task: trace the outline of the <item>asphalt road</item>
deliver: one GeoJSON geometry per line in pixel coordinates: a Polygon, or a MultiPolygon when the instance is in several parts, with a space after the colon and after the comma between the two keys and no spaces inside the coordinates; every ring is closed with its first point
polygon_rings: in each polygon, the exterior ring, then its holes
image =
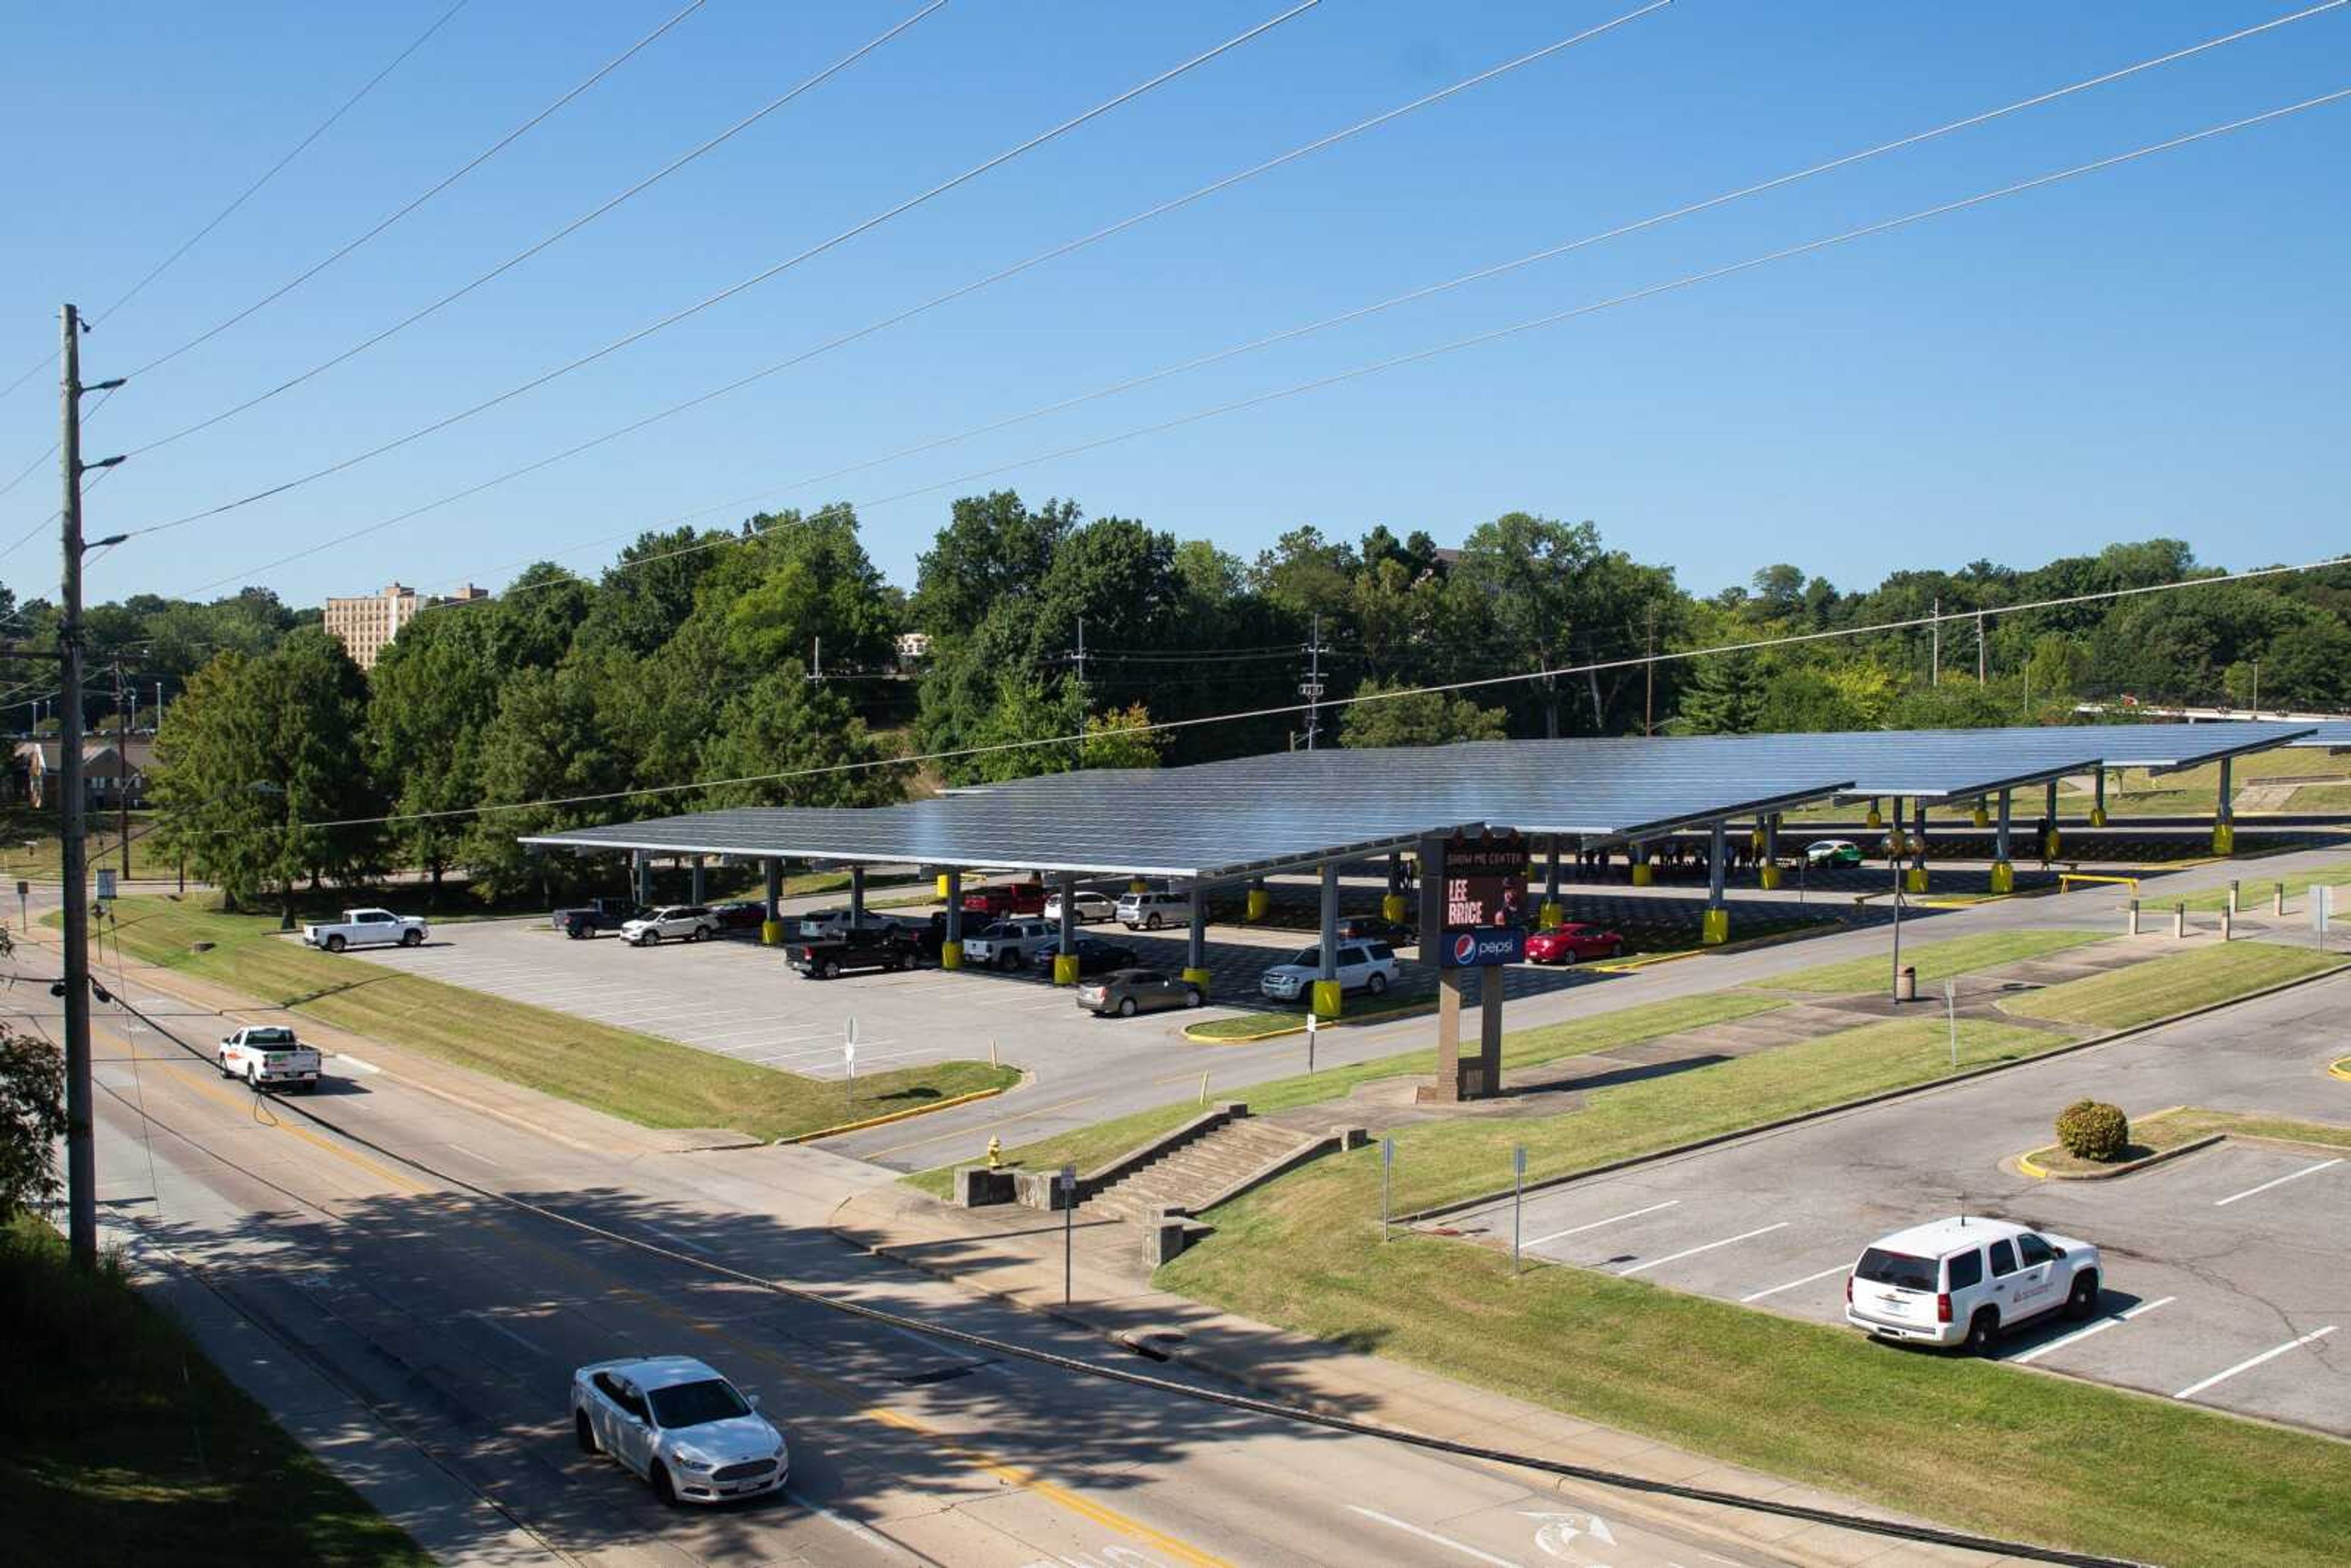
{"type": "MultiPolygon", "coordinates": [[[[1981,1080],[1530,1197],[1520,1219],[1522,1248],[1536,1258],[1600,1269],[1813,1321],[1843,1323],[1844,1272],[1866,1244],[1907,1225],[1962,1212],[2003,1218],[2098,1244],[2105,1264],[2101,1314],[2085,1326],[2050,1318],[2007,1337],[1999,1354],[2008,1361],[2351,1436],[2351,1161],[2276,1145],[2228,1143],[2115,1180],[2037,1182],[2001,1162],[2048,1142],[2056,1110],[2085,1095],[2112,1101],[2135,1115],[2182,1104],[2351,1124],[2351,1084],[2326,1075],[2327,1063],[2346,1054],[2351,975],[2340,975],[2206,1017],[1981,1080]]],[[[1507,1246],[1512,1219],[1506,1204],[1441,1222],[1507,1246]]]]}
{"type": "MultiPolygon", "coordinates": [[[[823,1287],[915,1317],[1092,1357],[1098,1343],[838,1247],[822,1226],[838,1199],[881,1174],[815,1151],[761,1149],[668,1156],[573,1147],[395,1083],[344,1058],[329,1061],[330,1082],[298,1103],[382,1146],[607,1232],[600,1237],[497,1202],[316,1126],[228,1082],[112,1007],[97,1022],[103,1215],[150,1259],[201,1271],[212,1352],[267,1396],[297,1374],[317,1388],[292,1416],[331,1461],[451,1561],[617,1563],[906,1563],[1088,1568],[1228,1563],[1771,1563],[1776,1557],[1631,1523],[1606,1499],[1559,1494],[1489,1469],[1112,1385],[870,1325],[712,1273],[705,1260],[823,1287]],[[759,1394],[794,1442],[790,1496],[725,1511],[666,1512],[619,1469],[573,1450],[564,1400],[573,1365],[639,1351],[699,1354],[759,1394]],[[1590,1521],[1596,1508],[1614,1542],[1596,1550],[1590,1521]]],[[[221,1020],[132,988],[159,1028],[209,1040],[221,1020]]],[[[26,987],[10,996],[18,1026],[55,1030],[52,1001],[26,987]]]]}

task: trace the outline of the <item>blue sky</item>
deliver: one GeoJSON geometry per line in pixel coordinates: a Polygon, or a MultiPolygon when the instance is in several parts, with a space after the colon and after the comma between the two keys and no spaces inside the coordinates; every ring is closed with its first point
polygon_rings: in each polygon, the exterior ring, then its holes
{"type": "MultiPolygon", "coordinates": [[[[593,570],[636,528],[758,492],[773,507],[858,501],[871,553],[904,584],[956,493],[1006,485],[1253,552],[1290,527],[1426,528],[1442,543],[1510,507],[1596,521],[1608,539],[1710,591],[1781,559],[1853,585],[1902,566],[2037,560],[2126,537],[2175,534],[2224,565],[2306,559],[2342,548],[2348,102],[1989,207],[1249,411],[895,501],[883,498],[1647,285],[2351,85],[2351,7],[1986,127],[1122,396],[808,488],[796,481],[1948,120],[2298,8],[2286,3],[1884,5],[1694,0],[599,451],[279,570],[249,569],[561,448],[1635,5],[1327,0],[1272,33],[1053,144],[716,308],[489,413],[312,486],[112,551],[91,573],[95,598],[259,580],[298,603],[382,582],[491,584],[540,555],[593,570]]],[[[960,0],[689,169],[436,317],[267,405],[126,465],[90,496],[93,535],[172,518],[334,461],[510,386],[748,275],[1285,8],[1276,0],[1159,5],[960,0]]],[[[414,37],[448,0],[338,5],[17,7],[0,68],[8,241],[0,245],[0,383],[54,346],[59,299],[101,310],[414,37]]],[[[716,0],[464,183],[266,312],[142,379],[90,422],[92,457],[164,435],[332,354],[501,260],[917,8],[917,0],[799,6],[716,0]]],[[[684,0],[475,0],[244,208],[85,342],[89,380],[142,362],[243,307],[458,165],[677,9],[684,0]]],[[[55,435],[55,382],[47,371],[0,402],[0,483],[55,435]]],[[[56,497],[46,469],[0,498],[0,546],[36,528],[56,497]]],[[[19,593],[54,592],[54,546],[42,536],[0,562],[19,593]]]]}

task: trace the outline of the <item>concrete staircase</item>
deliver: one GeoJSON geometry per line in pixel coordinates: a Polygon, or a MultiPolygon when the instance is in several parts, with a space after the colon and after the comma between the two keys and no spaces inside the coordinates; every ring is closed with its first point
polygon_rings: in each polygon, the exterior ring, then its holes
{"type": "Polygon", "coordinates": [[[1127,1173],[1086,1200],[1082,1208],[1143,1224],[1156,1219],[1161,1210],[1172,1207],[1189,1214],[1225,1196],[1267,1168],[1324,1139],[1322,1134],[1299,1132],[1245,1118],[1228,1122],[1127,1173]]]}

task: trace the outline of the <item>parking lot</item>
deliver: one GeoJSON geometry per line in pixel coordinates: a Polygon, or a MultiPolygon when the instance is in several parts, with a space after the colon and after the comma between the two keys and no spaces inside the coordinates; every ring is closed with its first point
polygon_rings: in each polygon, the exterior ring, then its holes
{"type": "MultiPolygon", "coordinates": [[[[2104,1252],[2105,1289],[2096,1315],[2083,1324],[2048,1318],[2003,1340],[2001,1360],[2351,1436],[2351,1161],[2300,1145],[2231,1141],[2112,1181],[2034,1181],[2003,1161],[2049,1141],[2055,1111],[2085,1094],[2113,1101],[2136,1115],[2182,1103],[2351,1124],[2351,1083],[2326,1076],[2326,1063],[2345,1051],[2339,1022],[2351,1000],[2351,977],[2338,977],[2154,1033],[1928,1094],[1530,1196],[1521,1217],[1522,1247],[1530,1257],[1602,1270],[1808,1320],[1844,1324],[1844,1276],[1865,1246],[1911,1223],[1963,1213],[1994,1216],[2095,1243],[2104,1252]]],[[[1433,1223],[1507,1247],[1512,1216],[1507,1203],[1433,1223]]],[[[1885,1354],[1934,1354],[1887,1346],[1885,1354]]]]}

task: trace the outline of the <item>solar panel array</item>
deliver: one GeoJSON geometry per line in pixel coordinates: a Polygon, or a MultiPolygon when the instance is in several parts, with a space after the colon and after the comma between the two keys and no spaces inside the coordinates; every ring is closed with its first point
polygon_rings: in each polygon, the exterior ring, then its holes
{"type": "Polygon", "coordinates": [[[877,862],[1218,880],[1411,846],[1420,837],[1480,823],[1593,841],[1637,838],[1728,817],[1741,818],[1842,794],[1962,799],[2105,765],[2172,768],[2281,745],[2313,734],[2311,726],[2250,722],[2085,727],[1475,742],[1437,747],[1279,753],[1169,769],[1095,770],[1040,777],[952,792],[937,800],[875,810],[756,808],[697,813],[526,838],[538,845],[846,862],[877,862]]]}

